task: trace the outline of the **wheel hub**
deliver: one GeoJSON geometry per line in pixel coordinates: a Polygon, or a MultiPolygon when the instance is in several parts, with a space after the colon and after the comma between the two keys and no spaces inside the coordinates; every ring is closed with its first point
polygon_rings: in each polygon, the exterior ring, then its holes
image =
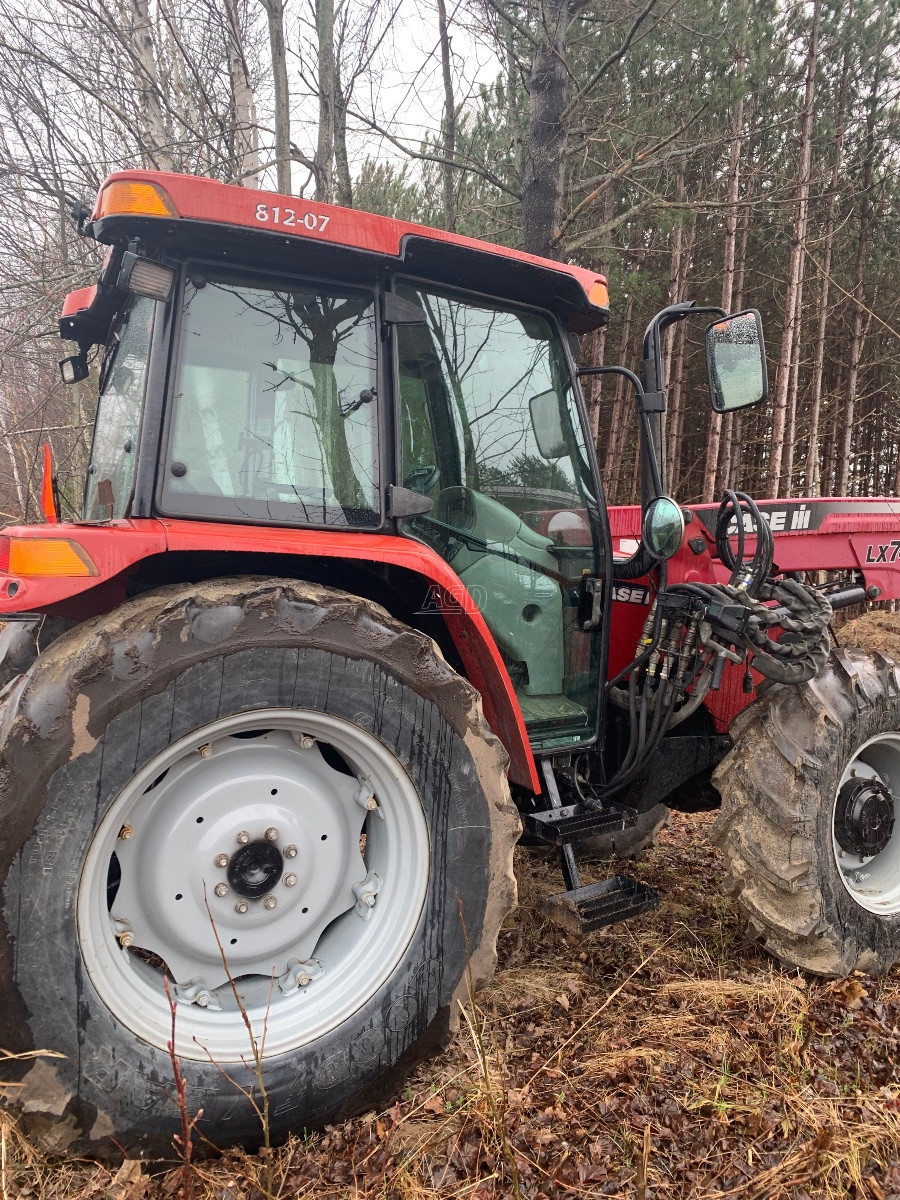
{"type": "Polygon", "coordinates": [[[843,850],[859,856],[873,856],[878,854],[890,843],[895,819],[893,797],[888,789],[880,780],[872,778],[853,778],[845,782],[838,794],[834,818],[834,831],[837,842],[843,850]]]}
{"type": "Polygon", "coordinates": [[[227,867],[227,877],[229,885],[238,894],[249,899],[257,899],[269,894],[281,878],[285,866],[279,849],[269,841],[258,840],[241,847],[231,858],[227,867]]]}

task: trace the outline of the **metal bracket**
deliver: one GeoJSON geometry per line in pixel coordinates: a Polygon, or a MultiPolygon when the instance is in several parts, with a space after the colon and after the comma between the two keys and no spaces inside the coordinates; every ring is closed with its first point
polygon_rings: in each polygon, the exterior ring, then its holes
{"type": "Polygon", "coordinates": [[[322,976],[324,969],[320,963],[313,959],[303,961],[295,959],[290,959],[287,964],[287,969],[276,981],[279,988],[285,995],[290,995],[307,986],[314,980],[322,976]]]}
{"type": "Polygon", "coordinates": [[[383,879],[372,870],[362,883],[352,885],[352,891],[357,900],[354,911],[361,919],[366,921],[370,919],[376,900],[377,895],[383,885],[383,879]]]}
{"type": "Polygon", "coordinates": [[[359,781],[360,785],[354,795],[354,800],[365,810],[378,816],[383,822],[384,818],[384,814],[380,807],[374,794],[374,790],[370,780],[366,777],[360,776],[359,781]]]}
{"type": "Polygon", "coordinates": [[[221,1010],[222,1006],[220,1001],[208,987],[204,980],[200,978],[191,980],[184,984],[176,984],[174,989],[177,1000],[187,1004],[195,1004],[199,1007],[215,1010],[221,1010]]]}

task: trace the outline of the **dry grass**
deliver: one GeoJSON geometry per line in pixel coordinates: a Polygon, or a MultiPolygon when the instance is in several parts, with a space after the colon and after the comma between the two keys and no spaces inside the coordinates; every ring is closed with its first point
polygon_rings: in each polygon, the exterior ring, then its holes
{"type": "MultiPolygon", "coordinates": [[[[421,1067],[391,1109],[363,1116],[305,1141],[294,1139],[275,1153],[271,1195],[326,1200],[413,1200],[512,1197],[522,1200],[614,1196],[638,1200],[888,1200],[900,1200],[900,972],[881,982],[858,978],[830,983],[782,970],[741,938],[734,908],[722,891],[722,871],[716,852],[697,838],[710,817],[675,818],[658,847],[634,869],[665,894],[660,911],[580,940],[548,926],[535,908],[538,899],[561,886],[552,864],[520,850],[521,907],[500,937],[500,971],[469,1012],[456,1041],[442,1057],[421,1067]]],[[[160,1200],[180,1194],[178,1171],[148,1179],[134,1163],[117,1173],[91,1164],[52,1165],[45,1162],[5,1119],[3,1129],[2,1200],[160,1200]]],[[[265,1171],[261,1158],[231,1154],[193,1167],[196,1200],[266,1200],[265,1171]]]]}

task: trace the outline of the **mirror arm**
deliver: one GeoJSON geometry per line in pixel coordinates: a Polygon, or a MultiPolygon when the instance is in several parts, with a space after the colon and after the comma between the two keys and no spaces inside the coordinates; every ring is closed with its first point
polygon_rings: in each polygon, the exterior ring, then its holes
{"type": "MultiPolygon", "coordinates": [[[[635,391],[636,404],[641,424],[642,453],[646,453],[650,471],[651,483],[656,496],[663,495],[662,481],[656,456],[652,429],[646,404],[649,398],[638,376],[627,368],[612,365],[580,368],[575,373],[579,377],[616,374],[625,378],[632,384],[635,391]]],[[[630,579],[642,577],[660,564],[650,555],[641,541],[637,550],[629,559],[615,563],[613,567],[613,579],[630,579]]],[[[647,497],[642,502],[642,510],[646,510],[647,497]]]]}
{"type": "Polygon", "coordinates": [[[646,506],[654,497],[664,495],[662,474],[656,452],[654,433],[649,414],[664,412],[664,398],[661,392],[646,392],[640,378],[633,372],[626,368],[614,365],[579,368],[576,373],[578,377],[614,374],[626,378],[632,385],[635,391],[636,406],[641,426],[641,435],[642,445],[645,449],[653,495],[642,496],[642,508],[646,506]]]}

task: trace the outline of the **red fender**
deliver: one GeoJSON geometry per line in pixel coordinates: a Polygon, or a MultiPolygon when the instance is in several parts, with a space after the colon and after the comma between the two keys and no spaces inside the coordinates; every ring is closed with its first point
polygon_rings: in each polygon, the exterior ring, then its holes
{"type": "Polygon", "coordinates": [[[163,519],[139,519],[96,526],[73,524],[7,528],[0,534],[0,621],[5,612],[40,611],[102,587],[105,611],[125,599],[124,572],[145,558],[168,551],[218,551],[286,554],[394,564],[417,574],[422,580],[422,605],[441,613],[471,683],[481,694],[486,720],[510,754],[509,778],[539,794],[540,783],[514,688],[490,631],[470,594],[449,565],[427,546],[407,538],[389,535],[342,532],[338,538],[328,531],[247,526],[163,519]],[[85,552],[96,573],[80,576],[9,574],[9,546],[13,540],[66,539],[85,552]]]}

